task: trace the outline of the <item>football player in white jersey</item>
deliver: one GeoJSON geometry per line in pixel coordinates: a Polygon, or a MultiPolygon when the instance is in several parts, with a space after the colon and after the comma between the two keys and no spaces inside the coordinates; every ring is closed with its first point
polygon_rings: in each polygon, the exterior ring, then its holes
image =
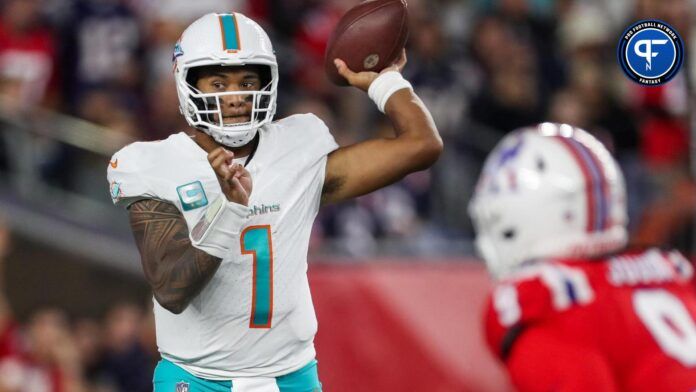
{"type": "Polygon", "coordinates": [[[259,25],[240,13],[204,15],[186,29],[174,50],[174,70],[181,111],[195,131],[175,134],[163,141],[134,143],[114,154],[107,172],[114,203],[127,207],[146,278],[154,291],[157,340],[162,359],[154,374],[155,391],[282,391],[320,391],[313,341],[317,325],[307,279],[307,251],[312,224],[321,204],[338,202],[374,191],[436,162],[443,145],[430,114],[400,72],[406,62],[405,52],[396,64],[380,73],[353,72],[337,59],[337,69],[353,86],[365,91],[394,124],[395,137],[373,139],[347,147],[338,147],[322,120],[311,114],[294,115],[274,122],[278,81],[277,63],[269,38],[259,25]]]}

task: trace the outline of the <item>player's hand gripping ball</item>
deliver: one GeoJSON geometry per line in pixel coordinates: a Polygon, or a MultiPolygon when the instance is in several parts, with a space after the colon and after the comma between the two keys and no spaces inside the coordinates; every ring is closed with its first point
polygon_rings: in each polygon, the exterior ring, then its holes
{"type": "Polygon", "coordinates": [[[337,58],[343,60],[349,69],[355,72],[371,71],[377,73],[397,62],[402,54],[408,35],[408,21],[407,6],[405,0],[374,0],[364,2],[352,8],[342,17],[329,40],[325,56],[325,71],[330,80],[337,85],[344,86],[349,84],[345,77],[340,75],[334,62],[337,58]]]}

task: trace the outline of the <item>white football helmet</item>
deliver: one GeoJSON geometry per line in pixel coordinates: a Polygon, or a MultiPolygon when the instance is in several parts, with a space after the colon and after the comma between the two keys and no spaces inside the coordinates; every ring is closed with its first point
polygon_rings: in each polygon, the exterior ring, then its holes
{"type": "Polygon", "coordinates": [[[537,126],[519,129],[506,136],[488,156],[469,207],[469,212],[477,232],[476,245],[493,275],[501,279],[521,263],[542,258],[588,258],[618,250],[627,243],[627,217],[624,179],[618,165],[604,146],[590,134],[580,129],[564,124],[544,123],[537,126]]]}
{"type": "Polygon", "coordinates": [[[240,13],[221,14],[209,13],[194,22],[185,30],[175,46],[173,58],[175,79],[181,111],[190,125],[212,136],[216,141],[225,145],[235,147],[244,145],[251,141],[260,127],[272,121],[276,108],[278,73],[276,58],[269,37],[258,24],[240,13]],[[196,88],[188,78],[192,68],[212,65],[227,66],[259,65],[268,67],[268,80],[261,80],[268,83],[260,90],[212,93],[203,93],[196,88]],[[223,118],[220,98],[227,95],[243,95],[252,101],[252,112],[249,122],[227,124],[223,122],[223,118]]]}

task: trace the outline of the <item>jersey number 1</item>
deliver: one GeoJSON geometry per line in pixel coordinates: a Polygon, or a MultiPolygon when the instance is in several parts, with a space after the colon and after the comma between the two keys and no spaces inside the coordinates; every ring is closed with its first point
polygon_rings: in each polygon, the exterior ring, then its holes
{"type": "Polygon", "coordinates": [[[271,328],[272,315],[273,311],[273,251],[271,235],[271,229],[269,225],[251,226],[244,229],[240,237],[242,255],[252,255],[253,259],[252,307],[249,328],[271,328]]]}
{"type": "Polygon", "coordinates": [[[676,296],[665,290],[657,289],[651,290],[646,289],[636,291],[633,297],[634,309],[641,320],[653,336],[663,352],[688,367],[696,366],[696,324],[684,305],[676,296]]]}

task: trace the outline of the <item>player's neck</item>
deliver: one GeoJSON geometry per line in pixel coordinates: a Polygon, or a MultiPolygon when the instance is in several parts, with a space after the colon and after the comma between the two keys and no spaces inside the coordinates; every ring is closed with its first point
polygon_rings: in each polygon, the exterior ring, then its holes
{"type": "Polygon", "coordinates": [[[237,147],[232,147],[221,144],[216,141],[209,135],[196,129],[192,134],[194,142],[196,142],[207,154],[219,147],[223,147],[228,150],[234,153],[237,158],[245,157],[250,155],[258,142],[258,133],[252,141],[243,146],[237,147]]]}

